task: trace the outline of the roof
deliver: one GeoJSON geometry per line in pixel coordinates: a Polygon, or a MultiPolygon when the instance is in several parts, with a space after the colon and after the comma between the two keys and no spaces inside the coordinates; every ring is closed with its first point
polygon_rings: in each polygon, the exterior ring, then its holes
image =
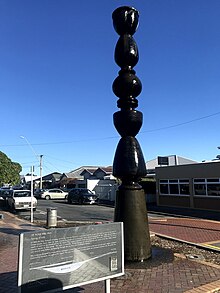
{"type": "Polygon", "coordinates": [[[62,174],[58,172],[54,172],[52,173],[51,173],[42,177],[43,180],[46,180],[51,179],[52,176],[55,180],[59,180],[62,175],[62,174]]]}
{"type": "Polygon", "coordinates": [[[63,185],[68,184],[75,184],[76,183],[78,179],[76,178],[62,178],[59,183],[60,184],[65,184],[63,185]]]}
{"type": "Polygon", "coordinates": [[[96,171],[101,170],[105,173],[107,174],[105,175],[110,175],[112,172],[112,166],[82,166],[72,171],[67,173],[63,173],[62,178],[71,178],[84,179],[83,175],[87,172],[91,175],[93,175],[96,171]]]}
{"type": "MultiPolygon", "coordinates": [[[[166,156],[163,156],[163,158],[167,158],[168,164],[165,164],[169,166],[178,165],[193,164],[198,163],[197,161],[186,158],[176,155],[170,155],[166,156]]],[[[159,157],[156,158],[147,162],[146,164],[147,170],[151,170],[156,168],[162,166],[158,164],[158,159],[159,157]]]]}
{"type": "Polygon", "coordinates": [[[78,168],[69,172],[65,173],[63,173],[62,177],[71,178],[84,179],[82,175],[80,174],[85,170],[95,170],[99,167],[97,166],[98,167],[94,166],[82,166],[78,168]]]}

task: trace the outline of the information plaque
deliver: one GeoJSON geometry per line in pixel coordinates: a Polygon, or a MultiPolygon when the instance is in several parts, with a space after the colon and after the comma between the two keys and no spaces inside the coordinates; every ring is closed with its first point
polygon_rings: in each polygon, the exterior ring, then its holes
{"type": "Polygon", "coordinates": [[[20,235],[19,248],[18,279],[18,284],[19,292],[23,293],[30,292],[54,292],[78,286],[109,279],[120,276],[124,274],[124,254],[123,231],[123,223],[114,223],[64,228],[59,228],[47,230],[42,230],[23,233],[20,235]]]}

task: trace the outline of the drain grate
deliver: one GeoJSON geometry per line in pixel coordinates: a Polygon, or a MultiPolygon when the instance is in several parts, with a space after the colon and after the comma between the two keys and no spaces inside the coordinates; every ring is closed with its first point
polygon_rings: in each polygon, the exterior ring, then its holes
{"type": "Polygon", "coordinates": [[[204,260],[205,259],[202,255],[192,254],[187,254],[186,257],[187,259],[194,260],[204,260]]]}

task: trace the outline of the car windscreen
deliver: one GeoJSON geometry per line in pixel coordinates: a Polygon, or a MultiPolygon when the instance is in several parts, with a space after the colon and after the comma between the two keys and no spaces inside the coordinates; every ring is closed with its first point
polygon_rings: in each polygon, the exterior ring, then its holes
{"type": "Polygon", "coordinates": [[[9,195],[10,195],[10,190],[1,190],[0,193],[0,195],[6,195],[4,196],[9,195]]]}
{"type": "Polygon", "coordinates": [[[14,197],[30,197],[31,195],[32,194],[28,191],[23,191],[21,192],[14,192],[14,197]]]}

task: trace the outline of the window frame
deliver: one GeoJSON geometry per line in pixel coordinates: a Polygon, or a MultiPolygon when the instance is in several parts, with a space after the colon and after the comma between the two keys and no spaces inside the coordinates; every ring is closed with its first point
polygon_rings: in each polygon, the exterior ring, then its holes
{"type": "Polygon", "coordinates": [[[219,185],[219,191],[220,189],[220,178],[194,178],[193,181],[193,193],[195,197],[204,197],[209,198],[207,197],[217,198],[219,197],[220,199],[220,190],[218,195],[209,194],[208,186],[213,185],[219,185]],[[205,185],[205,194],[196,194],[195,191],[195,185],[200,185],[205,185]]]}
{"type": "Polygon", "coordinates": [[[162,196],[174,196],[189,197],[190,195],[190,190],[189,185],[190,187],[190,183],[189,179],[183,178],[185,179],[181,178],[182,179],[159,179],[159,194],[162,196]],[[188,194],[182,193],[181,192],[181,185],[184,185],[182,184],[188,185],[188,190],[189,190],[188,194]],[[177,186],[178,192],[179,193],[171,193],[171,189],[170,187],[175,185],[179,185],[177,186]],[[167,185],[167,187],[168,193],[162,193],[161,190],[161,185],[167,185]]]}

